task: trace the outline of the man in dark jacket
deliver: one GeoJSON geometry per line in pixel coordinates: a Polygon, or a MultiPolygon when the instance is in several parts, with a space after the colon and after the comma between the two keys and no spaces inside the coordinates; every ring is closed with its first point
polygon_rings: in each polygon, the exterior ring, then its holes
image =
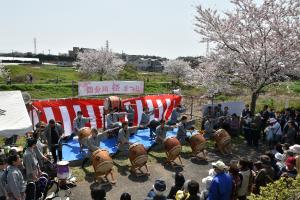
{"type": "Polygon", "coordinates": [[[60,162],[62,159],[62,147],[60,143],[59,145],[59,142],[64,133],[64,131],[61,125],[60,124],[55,122],[55,120],[51,119],[50,121],[49,119],[49,123],[45,128],[45,129],[43,133],[43,137],[47,142],[49,150],[51,153],[55,164],[57,161],[57,156],[56,151],[58,151],[58,155],[60,162]]]}

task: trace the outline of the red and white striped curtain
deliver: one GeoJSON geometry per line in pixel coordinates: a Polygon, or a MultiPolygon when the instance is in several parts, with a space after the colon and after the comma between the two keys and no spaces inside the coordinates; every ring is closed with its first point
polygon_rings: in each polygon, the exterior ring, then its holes
{"type": "MultiPolygon", "coordinates": [[[[103,111],[104,99],[82,99],[74,98],[70,99],[46,100],[42,101],[34,101],[32,104],[37,110],[41,112],[40,119],[38,117],[36,110],[31,111],[34,112],[29,116],[32,116],[33,124],[36,124],[40,120],[46,123],[51,119],[54,119],[63,123],[64,130],[66,135],[72,134],[73,126],[73,121],[76,116],[77,111],[81,110],[83,112],[83,116],[93,118],[90,123],[85,125],[97,128],[103,128],[103,117],[104,109],[103,111]]],[[[175,95],[164,95],[158,95],[138,97],[121,100],[124,105],[131,104],[135,111],[134,122],[135,126],[139,124],[143,110],[143,107],[147,107],[151,110],[158,108],[151,119],[155,118],[158,119],[168,119],[173,109],[176,105],[180,104],[181,100],[181,96],[175,95]]]]}

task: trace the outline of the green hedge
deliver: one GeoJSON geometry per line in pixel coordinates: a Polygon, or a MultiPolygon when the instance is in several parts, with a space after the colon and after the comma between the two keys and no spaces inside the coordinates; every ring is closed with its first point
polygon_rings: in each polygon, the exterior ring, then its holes
{"type": "Polygon", "coordinates": [[[259,195],[255,195],[253,194],[247,199],[252,200],[299,200],[300,198],[300,176],[299,176],[295,179],[290,179],[292,178],[287,179],[283,178],[274,182],[274,183],[269,184],[265,187],[261,187],[261,194],[259,195]]]}

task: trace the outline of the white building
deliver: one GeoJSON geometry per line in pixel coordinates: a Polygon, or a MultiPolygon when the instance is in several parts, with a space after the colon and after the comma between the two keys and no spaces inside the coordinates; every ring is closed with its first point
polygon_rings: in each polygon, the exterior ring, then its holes
{"type": "Polygon", "coordinates": [[[130,59],[127,58],[127,64],[133,65],[137,70],[144,71],[152,71],[161,72],[163,69],[162,63],[161,61],[157,59],[145,58],[138,58],[134,60],[130,59]]]}

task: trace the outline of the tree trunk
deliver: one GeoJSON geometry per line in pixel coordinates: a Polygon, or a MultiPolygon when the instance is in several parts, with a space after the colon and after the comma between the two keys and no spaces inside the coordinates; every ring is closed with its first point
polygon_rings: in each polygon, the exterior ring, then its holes
{"type": "Polygon", "coordinates": [[[102,81],[103,79],[103,75],[101,74],[99,74],[99,80],[102,81]]]}
{"type": "Polygon", "coordinates": [[[250,110],[253,115],[255,114],[256,102],[258,98],[259,94],[258,92],[252,92],[251,99],[251,101],[250,110]]]}
{"type": "Polygon", "coordinates": [[[180,83],[180,76],[177,76],[177,82],[176,83],[178,87],[180,83]]]}

